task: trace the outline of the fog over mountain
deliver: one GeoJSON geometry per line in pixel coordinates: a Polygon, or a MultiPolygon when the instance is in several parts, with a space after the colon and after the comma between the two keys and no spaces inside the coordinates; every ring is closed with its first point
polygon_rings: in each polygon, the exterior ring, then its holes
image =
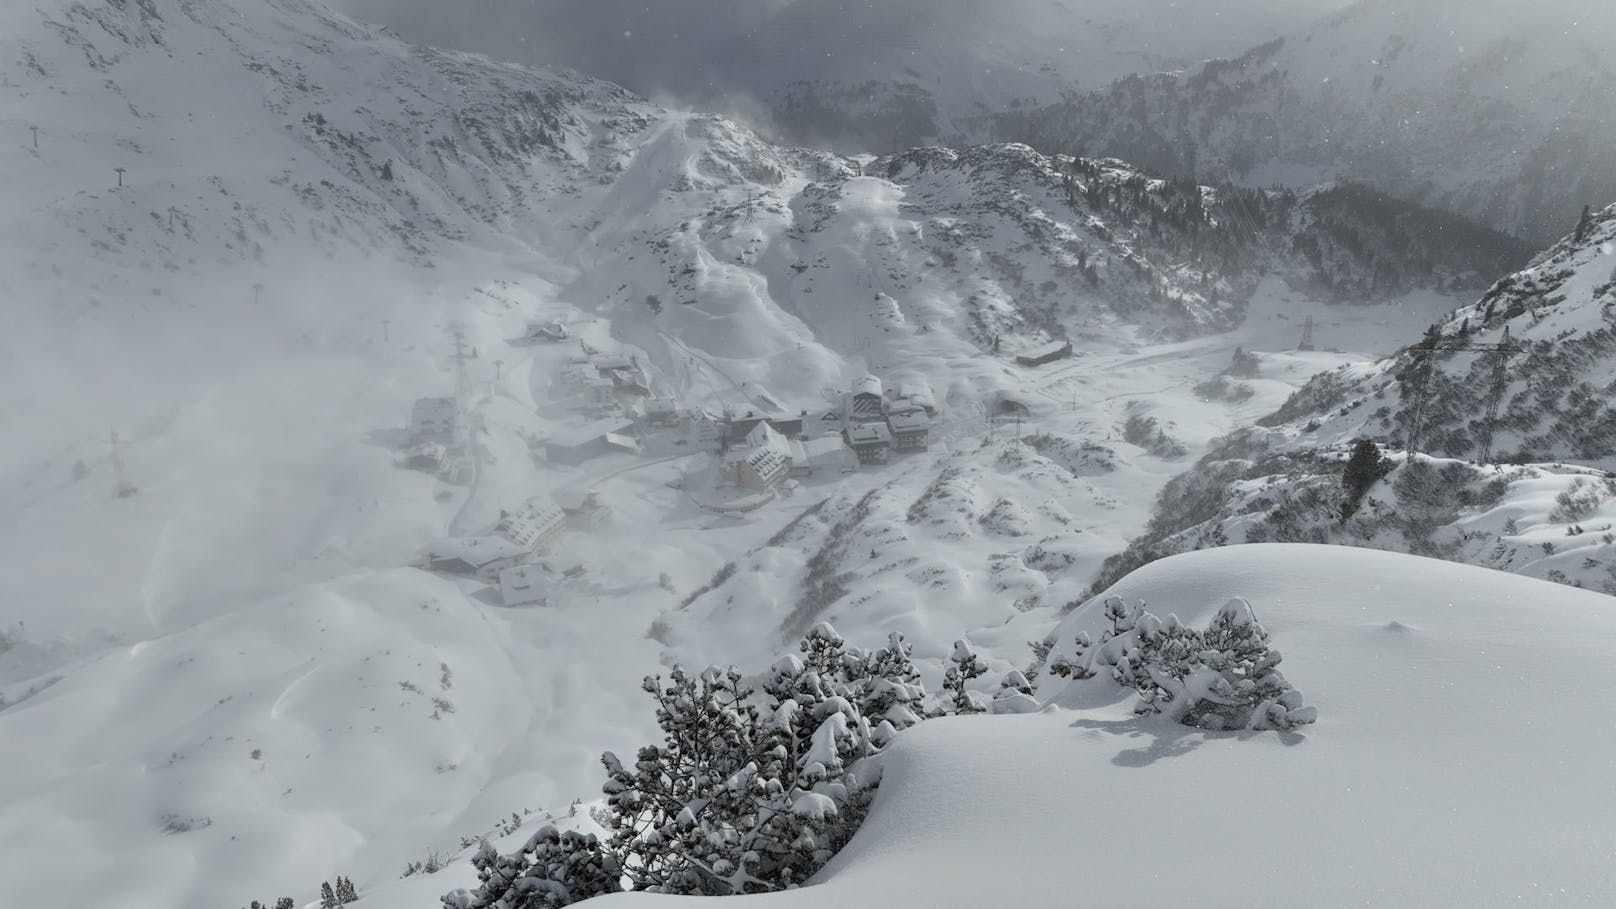
{"type": "Polygon", "coordinates": [[[1021,104],[1055,101],[1064,90],[1096,90],[1125,75],[1178,69],[1215,57],[1231,55],[1302,26],[1341,5],[1342,0],[999,0],[464,0],[335,0],[335,6],[358,17],[385,24],[407,39],[482,52],[501,59],[572,67],[651,96],[745,116],[781,139],[827,144],[843,151],[891,151],[891,146],[952,139],[973,129],[970,118],[1021,104]]]}
{"type": "Polygon", "coordinates": [[[1166,173],[1227,174],[1259,185],[1353,178],[1547,244],[1562,235],[1585,205],[1601,205],[1616,197],[1616,59],[1609,50],[1616,35],[1616,4],[1563,0],[1526,4],[1497,0],[1477,0],[1461,7],[1417,0],[1364,0],[1280,40],[1179,73],[1132,77],[1102,92],[1072,94],[1053,106],[1008,112],[994,134],[1054,149],[1121,156],[1166,173]]]}
{"type": "Polygon", "coordinates": [[[1111,0],[505,0],[134,0],[28,0],[0,8],[0,909],[663,909],[693,905],[869,908],[1082,905],[1174,909],[1609,907],[1616,888],[1616,723],[1616,380],[1616,183],[1610,8],[1584,3],[1111,0]]]}

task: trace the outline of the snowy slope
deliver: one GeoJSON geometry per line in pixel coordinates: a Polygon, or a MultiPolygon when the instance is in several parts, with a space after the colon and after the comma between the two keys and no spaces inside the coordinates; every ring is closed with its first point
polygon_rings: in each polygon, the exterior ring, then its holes
{"type": "Polygon", "coordinates": [[[1068,88],[1096,89],[1126,75],[1175,69],[1239,51],[1297,28],[1343,4],[1330,0],[1281,3],[1270,0],[1224,0],[1218,3],[1102,0],[865,0],[852,4],[836,0],[680,0],[649,5],[631,0],[545,0],[534,4],[481,0],[449,7],[427,0],[341,0],[337,7],[360,17],[388,24],[413,41],[480,51],[503,59],[568,65],[656,97],[672,97],[678,104],[738,115],[784,141],[873,153],[979,133],[972,120],[1017,104],[1053,102],[1068,88]]]}
{"type": "Polygon", "coordinates": [[[1101,93],[1072,96],[1048,108],[1014,112],[1004,118],[1000,135],[1052,149],[1119,155],[1170,173],[1236,173],[1255,184],[1313,182],[1328,176],[1348,177],[1545,243],[1562,234],[1584,204],[1606,204],[1616,197],[1616,122],[1606,101],[1616,89],[1616,70],[1607,51],[1616,23],[1610,4],[1565,0],[1527,5],[1491,0],[1456,7],[1422,0],[1365,0],[1276,41],[1181,74],[1130,78],[1101,93]]]}
{"type": "MultiPolygon", "coordinates": [[[[1015,145],[860,160],[774,146],[721,117],[666,111],[599,80],[411,47],[298,0],[54,0],[0,9],[0,75],[8,92],[0,170],[17,175],[12,218],[0,219],[0,406],[0,740],[0,892],[26,892],[44,906],[90,906],[116,891],[124,906],[209,909],[292,893],[302,900],[339,873],[369,889],[522,808],[560,807],[595,790],[595,753],[633,746],[651,725],[637,682],[664,662],[771,657],[802,578],[782,572],[744,623],[717,607],[729,591],[687,599],[727,564],[773,557],[757,548],[822,499],[832,500],[783,541],[810,555],[867,491],[880,503],[845,556],[879,596],[835,613],[855,641],[921,622],[928,672],[960,633],[994,644],[997,665],[1016,664],[1104,557],[1146,525],[1148,497],[1212,440],[1275,408],[1312,372],[1375,354],[1451,305],[1450,288],[1482,270],[1473,251],[1441,252],[1378,295],[1395,305],[1346,311],[1321,305],[1292,237],[1318,223],[1291,201],[1263,201],[1291,215],[1257,224],[1231,189],[1155,182],[1119,161],[1090,162],[1074,202],[1056,161],[1015,145]],[[757,384],[789,409],[818,408],[864,372],[929,378],[943,409],[933,452],[777,498],[743,518],[706,513],[681,486],[708,462],[675,447],[566,465],[544,450],[591,419],[558,381],[583,346],[641,357],[653,385],[688,409],[756,408],[757,384]],[[506,508],[560,491],[597,491],[613,513],[603,527],[566,535],[544,561],[575,572],[547,609],[504,610],[486,585],[411,568],[434,540],[486,531],[506,508]],[[395,466],[403,426],[417,397],[458,395],[472,424],[471,477],[455,483],[395,466]],[[1291,354],[1244,399],[1205,404],[1192,392],[1242,345],[1270,352],[1293,346],[1303,312],[1345,350],[1291,354]],[[965,570],[934,598],[928,574],[864,559],[866,537],[914,526],[910,549],[956,546],[965,570]],[[1036,371],[1013,365],[1013,354],[1065,334],[1082,356],[1036,371]],[[910,506],[956,476],[973,510],[955,518],[934,497],[911,526],[910,506]],[[1126,443],[1121,426],[1139,410],[1183,446],[1126,443]],[[565,323],[567,345],[511,347],[530,320],[565,323]],[[118,860],[84,866],[76,850],[101,837],[117,842],[118,860]],[[986,422],[1005,399],[1025,403],[1024,425],[986,422]],[[116,498],[117,457],[136,494],[116,498]]],[[[1347,272],[1358,254],[1344,247],[1327,260],[1347,272]]]]}
{"type": "MultiPolygon", "coordinates": [[[[1616,881],[1608,857],[1616,798],[1604,784],[1613,733],[1608,724],[1588,721],[1585,706],[1616,694],[1601,667],[1616,643],[1616,616],[1605,597],[1480,569],[1367,550],[1270,545],[1237,547],[1164,559],[1108,591],[1199,627],[1230,596],[1247,597],[1284,657],[1283,672],[1319,708],[1319,721],[1298,733],[1209,733],[1131,714],[1132,698],[1104,676],[1078,684],[1047,677],[1040,694],[1055,706],[1042,714],[932,720],[904,733],[884,757],[885,771],[873,811],[853,841],[807,888],[790,893],[724,899],[772,905],[925,906],[1059,903],[1080,890],[1086,902],[1144,906],[1401,905],[1463,909],[1523,904],[1604,905],[1616,881]]],[[[383,889],[359,905],[424,905],[438,892],[471,879],[465,862],[432,878],[383,889]]],[[[1056,636],[1065,650],[1078,630],[1097,631],[1103,622],[1098,599],[1063,622],[1056,636]]],[[[598,906],[708,905],[693,899],[628,895],[600,898],[598,906]]]]}
{"type": "Polygon", "coordinates": [[[1521,271],[1501,279],[1479,301],[1444,316],[1419,343],[1392,356],[1319,373],[1258,425],[1215,442],[1196,467],[1164,488],[1148,533],[1107,564],[1096,583],[1102,586],[1151,559],[1191,548],[1267,540],[1341,543],[1420,553],[1547,578],[1616,595],[1616,493],[1616,414],[1610,407],[1616,384],[1616,206],[1592,214],[1581,239],[1569,235],[1521,271]],[[1369,491],[1363,509],[1343,521],[1341,473],[1354,439],[1369,438],[1389,446],[1393,470],[1369,491]],[[1495,464],[1475,464],[1489,439],[1495,464]],[[1420,454],[1411,459],[1404,451],[1416,429],[1420,454]],[[1493,345],[1493,350],[1450,349],[1469,345],[1493,345]],[[1496,420],[1487,416],[1496,398],[1496,420]]]}

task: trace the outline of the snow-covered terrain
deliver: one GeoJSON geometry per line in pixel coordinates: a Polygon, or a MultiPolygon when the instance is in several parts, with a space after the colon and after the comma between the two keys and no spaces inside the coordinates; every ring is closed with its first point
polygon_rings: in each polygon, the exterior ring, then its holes
{"type": "MultiPolygon", "coordinates": [[[[1604,782],[1616,731],[1586,717],[1586,705],[1616,695],[1600,667],[1616,643],[1616,616],[1607,597],[1480,569],[1396,554],[1332,547],[1269,545],[1235,547],[1174,557],[1142,569],[1109,592],[1199,627],[1231,596],[1248,598],[1284,659],[1284,673],[1318,709],[1318,721],[1295,732],[1207,732],[1132,713],[1133,696],[1103,676],[1077,683],[1046,676],[1039,693],[1052,707],[1036,715],[937,718],[910,730],[883,756],[885,772],[873,811],[855,838],[807,889],[752,899],[766,905],[929,906],[1060,903],[1080,888],[1084,899],[1113,905],[1282,907],[1356,904],[1467,908],[1515,905],[1603,906],[1616,882],[1609,846],[1616,799],[1604,782]]],[[[465,863],[438,875],[387,887],[359,905],[424,905],[445,888],[471,879],[465,863]]],[[[1078,631],[1097,632],[1104,623],[1098,598],[1063,621],[1056,635],[1066,653],[1078,631]]],[[[591,907],[688,905],[675,896],[605,896],[591,907]]]]}
{"type": "Polygon", "coordinates": [[[1604,205],[1616,197],[1616,122],[1608,101],[1616,91],[1616,71],[1607,48],[1616,29],[1616,6],[1585,0],[1552,0],[1531,4],[1485,0],[1458,5],[1422,0],[1362,0],[1312,25],[1245,52],[1179,73],[1128,78],[1102,93],[1074,93],[1053,106],[1008,112],[998,135],[1061,151],[1118,155],[1167,173],[1238,174],[1255,185],[1310,183],[1333,177],[1365,180],[1383,190],[1467,215],[1491,226],[1546,243],[1564,233],[1584,204],[1604,205]]]}
{"type": "Polygon", "coordinates": [[[1457,309],[1433,325],[1419,342],[1389,357],[1321,372],[1272,414],[1214,444],[1202,461],[1164,488],[1148,533],[1108,563],[1096,583],[1101,587],[1148,560],[1188,549],[1257,541],[1329,542],[1413,552],[1483,565],[1616,594],[1616,414],[1611,405],[1616,383],[1616,205],[1599,212],[1521,271],[1504,277],[1474,304],[1457,309]],[[1390,445],[1383,481],[1370,485],[1352,514],[1344,517],[1343,465],[1358,438],[1390,445]]]}
{"type": "Polygon", "coordinates": [[[301,0],[46,0],[0,9],[0,132],[10,214],[0,231],[0,679],[0,888],[44,906],[219,907],[292,894],[302,903],[339,873],[374,892],[432,851],[450,852],[522,809],[558,810],[599,793],[598,753],[645,742],[653,726],[638,680],[670,662],[762,664],[815,618],[830,618],[858,644],[905,631],[930,682],[954,639],[969,635],[997,671],[1021,665],[1111,555],[1148,527],[1151,497],[1217,439],[1278,408],[1314,374],[1390,353],[1517,260],[1519,247],[1475,226],[1354,192],[1262,193],[1152,179],[1122,161],[1052,158],[1015,144],[854,158],[771,145],[725,118],[667,110],[594,78],[413,47],[301,0]],[[850,390],[871,373],[893,391],[923,381],[936,410],[928,449],[849,473],[825,470],[755,494],[719,487],[718,433],[760,412],[834,440],[850,390]],[[490,577],[425,570],[427,553],[470,553],[504,521],[554,513],[553,496],[573,512],[533,564],[551,593],[545,606],[508,607],[490,577]],[[426,470],[410,469],[412,408],[443,397],[460,422],[426,470]],[[1208,387],[1240,347],[1261,359],[1261,376],[1208,387]],[[1075,355],[1032,367],[1014,359],[1066,341],[1075,355]],[[679,418],[656,424],[650,403],[670,401],[679,418]]]}

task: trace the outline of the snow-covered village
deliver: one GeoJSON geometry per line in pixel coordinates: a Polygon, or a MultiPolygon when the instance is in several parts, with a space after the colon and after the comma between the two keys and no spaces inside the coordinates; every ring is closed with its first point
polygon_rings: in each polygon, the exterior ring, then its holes
{"type": "Polygon", "coordinates": [[[1616,7],[1591,0],[1217,0],[864,0],[476,0],[39,0],[0,8],[0,540],[0,909],[549,909],[715,905],[960,906],[1086,902],[1166,908],[1609,906],[1616,891],[1616,727],[1605,721],[1616,627],[1616,7]]]}

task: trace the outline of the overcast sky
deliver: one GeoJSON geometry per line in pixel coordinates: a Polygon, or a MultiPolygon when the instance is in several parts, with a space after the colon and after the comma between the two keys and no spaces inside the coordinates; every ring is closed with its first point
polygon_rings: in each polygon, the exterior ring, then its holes
{"type": "Polygon", "coordinates": [[[354,17],[386,25],[410,41],[477,51],[503,59],[573,67],[651,95],[670,94],[695,103],[700,89],[765,93],[781,80],[847,77],[837,56],[872,42],[898,66],[930,51],[951,59],[982,57],[999,62],[1027,55],[1026,66],[1038,66],[1063,51],[1078,81],[1104,81],[1157,64],[1234,54],[1271,37],[1299,29],[1318,16],[1345,5],[1345,0],[451,0],[328,0],[354,17]]]}

